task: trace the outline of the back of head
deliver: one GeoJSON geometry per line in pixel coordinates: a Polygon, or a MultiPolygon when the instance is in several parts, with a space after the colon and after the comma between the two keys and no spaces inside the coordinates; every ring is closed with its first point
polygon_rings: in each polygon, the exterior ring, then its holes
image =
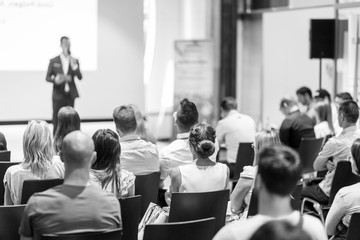
{"type": "Polygon", "coordinates": [[[296,106],[297,104],[297,102],[293,99],[289,97],[284,97],[286,98],[282,98],[280,102],[280,109],[286,108],[290,108],[296,106]]]}
{"type": "Polygon", "coordinates": [[[63,138],[69,133],[76,130],[80,130],[80,123],[81,123],[79,115],[75,109],[69,106],[65,106],[60,109],[58,113],[58,127],[57,127],[54,139],[54,148],[56,153],[60,152],[63,138]]]}
{"type": "Polygon", "coordinates": [[[314,97],[315,97],[315,99],[322,101],[324,101],[326,98],[329,102],[330,104],[331,102],[331,96],[329,92],[327,90],[323,89],[318,89],[320,90],[317,90],[314,97]]]}
{"type": "Polygon", "coordinates": [[[122,105],[122,106],[115,108],[113,114],[113,118],[117,129],[120,130],[123,135],[135,132],[137,127],[137,123],[134,109],[131,106],[127,105],[122,105]]]}
{"type": "Polygon", "coordinates": [[[237,103],[235,98],[231,97],[226,97],[221,101],[220,106],[223,110],[229,112],[227,111],[236,110],[237,108],[237,103]]]}
{"type": "Polygon", "coordinates": [[[311,98],[309,99],[312,99],[312,94],[311,90],[307,87],[302,87],[300,88],[296,91],[297,96],[298,95],[303,95],[303,96],[307,95],[311,98]]]}
{"type": "Polygon", "coordinates": [[[0,151],[8,150],[7,149],[7,142],[4,134],[0,132],[0,151]]]}
{"type": "Polygon", "coordinates": [[[275,144],[281,144],[281,142],[279,136],[276,132],[269,130],[262,130],[264,131],[257,132],[255,136],[254,148],[255,146],[256,148],[256,150],[259,151],[265,146],[275,144]]]}
{"type": "Polygon", "coordinates": [[[354,101],[349,100],[349,101],[342,102],[339,107],[339,111],[338,109],[339,114],[342,114],[348,123],[350,123],[355,124],[357,121],[359,117],[359,109],[357,103],[354,101]]]}
{"type": "Polygon", "coordinates": [[[279,195],[284,197],[291,194],[297,183],[300,178],[302,170],[300,160],[298,155],[295,151],[288,147],[279,145],[272,145],[270,146],[266,146],[261,150],[259,154],[258,173],[260,175],[262,184],[264,185],[267,191],[271,194],[279,195]]]}
{"type": "Polygon", "coordinates": [[[311,240],[311,239],[310,235],[298,226],[293,226],[290,222],[283,220],[274,220],[268,222],[264,224],[258,229],[257,230],[250,239],[251,240],[261,240],[265,239],[270,240],[311,240]]]}
{"type": "Polygon", "coordinates": [[[80,169],[89,170],[94,156],[94,144],[92,139],[88,135],[78,130],[70,133],[66,135],[63,141],[62,146],[62,151],[60,155],[65,164],[65,171],[71,171],[75,169],[80,169]]]}
{"type": "Polygon", "coordinates": [[[201,123],[193,126],[190,131],[189,140],[189,144],[200,158],[205,158],[203,159],[210,157],[215,151],[215,144],[216,134],[214,128],[207,124],[201,123]]]}
{"type": "Polygon", "coordinates": [[[186,131],[189,131],[191,127],[195,125],[198,121],[198,117],[199,117],[196,105],[192,102],[185,98],[180,103],[180,105],[176,114],[176,122],[178,126],[182,129],[186,131]]]}
{"type": "Polygon", "coordinates": [[[356,171],[353,171],[353,172],[359,175],[360,174],[359,169],[360,171],[360,137],[353,142],[353,143],[351,147],[352,160],[354,165],[353,165],[352,169],[356,171]]]}
{"type": "Polygon", "coordinates": [[[353,99],[350,93],[346,92],[342,92],[337,94],[336,93],[336,97],[341,99],[343,101],[352,101],[353,99]]]}
{"type": "Polygon", "coordinates": [[[53,141],[52,134],[48,125],[45,121],[37,120],[33,120],[28,123],[23,136],[23,143],[24,163],[31,171],[34,174],[41,177],[45,176],[47,172],[54,154],[53,147],[53,141]]]}
{"type": "Polygon", "coordinates": [[[92,137],[95,146],[95,150],[97,154],[97,160],[93,163],[92,168],[98,170],[107,170],[108,172],[115,171],[118,162],[120,158],[121,148],[118,135],[113,131],[109,129],[101,129],[96,131],[92,137]]]}

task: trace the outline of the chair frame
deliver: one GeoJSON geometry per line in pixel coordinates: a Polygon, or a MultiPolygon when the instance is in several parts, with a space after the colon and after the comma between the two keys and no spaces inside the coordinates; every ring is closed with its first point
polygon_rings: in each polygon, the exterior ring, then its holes
{"type": "Polygon", "coordinates": [[[44,191],[56,186],[60,185],[63,183],[63,179],[57,178],[56,179],[52,179],[34,180],[25,180],[23,183],[23,185],[21,197],[21,204],[26,204],[32,195],[35,193],[44,191]],[[36,189],[36,191],[31,192],[30,196],[25,190],[27,185],[36,182],[46,182],[44,181],[48,182],[55,183],[57,184],[50,184],[51,186],[47,188],[44,188],[36,189]]]}
{"type": "Polygon", "coordinates": [[[316,200],[306,197],[303,200],[301,206],[301,213],[304,213],[305,203],[308,202],[312,203],[323,224],[325,224],[325,211],[329,210],[334,199],[338,191],[343,187],[348,186],[354,184],[359,181],[359,177],[358,177],[351,172],[351,163],[348,161],[339,161],[337,164],[336,168],[331,187],[329,201],[327,205],[323,205],[316,201],[316,200]],[[343,175],[344,170],[348,172],[348,174],[352,174],[349,179],[347,179],[346,183],[342,184],[338,184],[340,183],[338,182],[343,183],[344,173],[343,175]]]}

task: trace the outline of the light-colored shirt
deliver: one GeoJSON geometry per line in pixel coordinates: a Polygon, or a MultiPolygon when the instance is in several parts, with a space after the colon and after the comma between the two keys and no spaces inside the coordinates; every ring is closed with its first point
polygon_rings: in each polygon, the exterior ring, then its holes
{"type": "Polygon", "coordinates": [[[328,214],[326,218],[326,222],[325,224],[327,230],[330,225],[336,226],[341,220],[344,225],[348,227],[351,219],[352,214],[360,212],[360,183],[358,183],[353,185],[341,188],[336,195],[328,214]]]}
{"type": "MultiPolygon", "coordinates": [[[[360,137],[360,130],[355,126],[344,129],[340,135],[335,137],[330,138],[328,142],[325,145],[322,150],[319,154],[314,163],[314,169],[317,171],[326,170],[326,165],[329,158],[333,156],[333,163],[336,165],[340,161],[346,161],[351,155],[350,149],[352,144],[356,139],[360,137]]],[[[329,196],[332,183],[335,172],[335,170],[331,171],[328,171],[323,181],[319,183],[319,186],[327,196],[329,196]]]]}
{"type": "Polygon", "coordinates": [[[3,180],[5,186],[6,183],[10,191],[10,197],[14,205],[17,205],[21,203],[21,199],[23,186],[23,182],[26,180],[49,179],[64,178],[64,165],[58,156],[54,156],[49,167],[47,174],[42,179],[40,176],[36,175],[31,172],[30,168],[25,168],[23,163],[9,167],[6,172],[3,180]]]}
{"type": "Polygon", "coordinates": [[[179,167],[181,178],[181,184],[178,192],[200,192],[215,191],[227,189],[228,175],[228,169],[227,165],[221,163],[217,163],[212,166],[198,166],[194,163],[185,165],[179,167]]]}
{"type": "MultiPolygon", "coordinates": [[[[189,133],[182,133],[177,135],[177,139],[161,150],[159,155],[160,163],[161,179],[164,179],[172,172],[170,171],[179,166],[185,165],[193,162],[193,156],[190,150],[189,141],[188,142],[189,137],[189,133]]],[[[219,150],[219,144],[216,138],[215,145],[215,151],[213,155],[209,157],[212,161],[216,162],[216,157],[219,150]]]]}
{"type": "MultiPolygon", "coordinates": [[[[286,220],[295,226],[298,225],[300,218],[300,214],[297,210],[291,213],[291,214],[279,217],[280,218],[274,218],[267,216],[259,214],[255,216],[244,221],[239,221],[231,223],[222,228],[215,236],[212,240],[245,240],[250,239],[257,229],[267,222],[273,220],[286,220]]],[[[303,215],[303,230],[308,233],[313,240],[326,240],[328,239],[323,226],[321,222],[317,218],[307,215],[303,215]]]]}
{"type": "Polygon", "coordinates": [[[327,121],[322,121],[324,122],[319,123],[314,126],[315,137],[318,138],[325,138],[327,136],[332,134],[332,133],[330,129],[329,125],[327,121]]]}
{"type": "Polygon", "coordinates": [[[20,227],[20,235],[27,237],[32,237],[37,240],[40,235],[47,234],[66,234],[82,232],[100,231],[104,231],[112,229],[121,228],[122,226],[120,211],[120,205],[118,200],[114,195],[101,190],[92,185],[80,186],[67,185],[63,184],[42,192],[34,194],[29,200],[24,212],[23,218],[20,227]]]}
{"type": "Polygon", "coordinates": [[[159,171],[159,162],[158,151],[156,145],[145,141],[141,139],[138,135],[134,134],[130,134],[125,136],[120,139],[121,151],[120,162],[121,168],[131,172],[136,175],[144,175],[159,171]]]}
{"type": "Polygon", "coordinates": [[[219,141],[221,143],[225,142],[226,147],[227,151],[227,161],[230,163],[235,163],[238,151],[239,143],[246,142],[254,142],[256,131],[256,125],[253,119],[249,116],[240,113],[235,110],[231,110],[226,117],[218,122],[216,129],[216,134],[219,141]]]}
{"type": "Polygon", "coordinates": [[[70,63],[70,58],[69,56],[65,56],[62,52],[60,55],[60,57],[62,65],[62,67],[64,75],[67,75],[69,69],[70,63]]]}
{"type": "Polygon", "coordinates": [[[122,169],[118,171],[119,177],[118,179],[114,179],[104,170],[97,170],[91,169],[90,172],[90,182],[94,185],[101,189],[105,190],[107,192],[115,194],[118,198],[123,197],[128,197],[129,195],[129,189],[133,187],[134,187],[135,181],[136,178],[134,174],[130,172],[123,169],[122,169]],[[111,179],[106,186],[102,186],[102,182],[104,178],[108,178],[110,177],[111,179]],[[120,185],[119,186],[119,192],[116,192],[116,184],[120,185]]]}
{"type": "Polygon", "coordinates": [[[240,217],[241,220],[245,220],[247,218],[248,214],[251,197],[254,187],[255,180],[258,170],[258,166],[244,166],[243,170],[244,171],[240,173],[240,178],[245,178],[254,180],[252,186],[246,195],[245,194],[244,200],[246,204],[246,206],[243,212],[240,217]]]}

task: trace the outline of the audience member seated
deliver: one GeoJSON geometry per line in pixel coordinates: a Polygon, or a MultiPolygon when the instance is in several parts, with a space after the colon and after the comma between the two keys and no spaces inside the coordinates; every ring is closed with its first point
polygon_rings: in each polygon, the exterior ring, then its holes
{"type": "Polygon", "coordinates": [[[6,151],[7,149],[7,142],[4,134],[0,132],[0,151],[6,151]]]}
{"type": "Polygon", "coordinates": [[[146,120],[145,116],[143,116],[138,106],[133,104],[130,105],[134,110],[137,123],[137,127],[136,132],[140,138],[148,142],[150,142],[154,144],[156,144],[156,139],[155,137],[145,125],[146,120]]]}
{"type": "MultiPolygon", "coordinates": [[[[199,117],[196,105],[192,102],[185,98],[181,101],[179,106],[177,110],[174,114],[174,120],[177,131],[177,139],[161,150],[160,155],[160,163],[161,177],[160,177],[162,181],[167,177],[174,168],[194,162],[193,161],[193,156],[190,150],[189,139],[189,134],[191,127],[198,123],[198,117],[199,117]]],[[[216,162],[216,158],[219,148],[217,140],[215,143],[215,152],[209,157],[212,161],[216,162]]]]}
{"type": "Polygon", "coordinates": [[[95,145],[95,150],[97,154],[97,157],[95,161],[92,165],[90,173],[90,178],[91,182],[100,188],[108,192],[115,194],[118,198],[122,197],[126,197],[135,195],[135,178],[134,174],[125,170],[120,168],[120,160],[121,148],[118,135],[113,131],[109,129],[102,129],[96,131],[92,137],[95,145]]]}
{"type": "Polygon", "coordinates": [[[237,155],[239,143],[246,142],[253,142],[255,137],[256,129],[256,125],[253,119],[249,116],[242,114],[237,111],[237,103],[235,98],[229,97],[225,97],[222,101],[220,105],[220,111],[222,119],[218,123],[216,128],[217,136],[220,144],[225,143],[227,152],[226,158],[228,159],[226,163],[230,169],[230,177],[233,177],[237,155]]]}
{"type": "MultiPolygon", "coordinates": [[[[358,183],[353,185],[342,188],[336,195],[326,219],[325,225],[326,231],[328,235],[334,235],[332,239],[337,240],[346,239],[347,232],[352,214],[360,212],[360,183],[358,183]]],[[[351,148],[351,152],[352,156],[351,160],[353,173],[360,176],[359,168],[360,170],[360,139],[356,139],[351,148]]]]}
{"type": "Polygon", "coordinates": [[[283,121],[281,125],[279,134],[281,142],[286,145],[296,150],[299,148],[300,144],[302,138],[315,138],[314,127],[314,123],[309,116],[300,112],[296,102],[289,98],[283,98],[280,103],[280,110],[286,117],[283,121]]]}
{"type": "Polygon", "coordinates": [[[264,147],[259,154],[259,158],[257,178],[255,183],[258,194],[258,200],[259,214],[244,221],[239,221],[228,224],[219,231],[214,238],[214,240],[243,240],[250,239],[253,234],[265,223],[272,220],[285,220],[289,222],[294,226],[301,225],[303,230],[309,234],[313,240],[323,240],[327,239],[326,233],[322,224],[317,218],[307,215],[302,216],[299,212],[292,209],[290,202],[290,195],[293,191],[297,183],[301,176],[302,169],[299,157],[297,153],[286,146],[275,145],[264,147]]]}
{"type": "Polygon", "coordinates": [[[254,187],[254,181],[257,173],[258,167],[258,153],[264,146],[277,143],[280,144],[280,140],[277,133],[270,131],[266,130],[257,133],[255,137],[254,148],[254,166],[245,166],[235,187],[230,197],[231,205],[231,209],[232,213],[238,215],[243,220],[247,218],[248,210],[249,205],[253,187],[254,187]]]}
{"type": "Polygon", "coordinates": [[[123,105],[123,106],[118,107],[114,110],[113,115],[117,131],[120,137],[120,144],[122,149],[120,157],[121,168],[131,172],[136,175],[144,175],[159,171],[159,164],[158,151],[156,145],[141,139],[136,133],[137,125],[135,113],[132,107],[123,105]]]}
{"type": "Polygon", "coordinates": [[[334,129],[332,119],[332,115],[331,106],[325,102],[319,102],[315,103],[315,109],[316,113],[317,123],[314,127],[315,137],[318,138],[323,138],[329,135],[333,135],[334,133],[334,129]]]}
{"type": "Polygon", "coordinates": [[[220,163],[216,163],[208,158],[215,152],[215,142],[216,134],[214,128],[207,124],[197,124],[191,128],[189,138],[190,149],[193,155],[193,159],[196,159],[190,164],[180,166],[174,169],[171,174],[171,179],[170,194],[167,194],[166,202],[170,205],[171,193],[178,192],[202,192],[223,190],[228,188],[229,172],[227,165],[220,163]]]}
{"type": "Polygon", "coordinates": [[[340,104],[346,101],[353,101],[353,98],[350,93],[346,92],[342,92],[335,95],[335,103],[338,109],[340,106],[340,104]]]}
{"type": "Polygon", "coordinates": [[[311,238],[309,234],[305,232],[302,228],[302,222],[301,222],[296,226],[293,225],[287,221],[273,220],[275,221],[270,221],[262,225],[254,234],[250,239],[251,240],[265,240],[263,239],[270,240],[311,240],[311,238]]]}
{"type": "Polygon", "coordinates": [[[350,148],[355,139],[360,138],[360,130],[357,129],[356,125],[359,115],[359,111],[357,103],[353,101],[346,101],[341,103],[338,112],[338,116],[339,126],[343,128],[343,130],[340,135],[329,139],[329,140],[325,145],[314,162],[314,170],[319,171],[328,170],[324,180],[317,185],[306,186],[302,191],[302,196],[311,198],[323,204],[327,204],[328,202],[333,178],[335,173],[335,169],[338,162],[347,160],[350,155],[350,148]]]}
{"type": "Polygon", "coordinates": [[[330,93],[326,90],[324,89],[320,89],[318,90],[317,90],[314,97],[317,103],[318,102],[322,102],[327,104],[330,105],[331,116],[333,128],[333,130],[332,128],[333,134],[339,135],[342,129],[339,127],[337,119],[337,109],[336,105],[332,100],[330,93]]]}
{"type": "Polygon", "coordinates": [[[73,131],[64,137],[60,155],[65,165],[65,175],[64,184],[55,187],[40,193],[35,193],[30,199],[25,209],[19,232],[22,240],[38,239],[42,234],[66,234],[84,232],[104,231],[123,227],[122,226],[119,201],[114,195],[99,189],[89,183],[89,173],[92,162],[96,159],[96,153],[94,150],[94,144],[91,138],[85,134],[79,131],[73,131]]]}
{"type": "Polygon", "coordinates": [[[76,130],[80,130],[80,118],[78,114],[74,108],[69,106],[65,106],[60,109],[58,113],[58,120],[57,127],[54,138],[54,146],[55,154],[58,155],[60,154],[62,142],[64,137],[69,133],[76,130]]]}
{"type": "Polygon", "coordinates": [[[301,109],[301,113],[302,112],[308,115],[312,120],[314,125],[316,124],[316,118],[315,107],[314,103],[315,103],[313,99],[311,90],[307,87],[301,87],[296,91],[297,99],[298,97],[298,102],[302,104],[303,107],[304,105],[304,109],[301,109]]]}
{"type": "Polygon", "coordinates": [[[64,166],[62,162],[59,158],[54,158],[53,141],[52,134],[47,123],[44,121],[35,120],[37,121],[30,121],[26,128],[23,137],[23,149],[24,159],[22,163],[9,167],[6,172],[3,180],[5,189],[4,202],[5,205],[15,205],[20,204],[23,185],[24,180],[43,179],[64,178],[64,166]]]}

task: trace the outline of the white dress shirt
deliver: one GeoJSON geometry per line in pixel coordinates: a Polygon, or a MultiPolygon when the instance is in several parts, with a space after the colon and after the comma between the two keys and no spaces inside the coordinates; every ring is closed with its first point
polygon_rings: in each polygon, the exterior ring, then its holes
{"type": "MultiPolygon", "coordinates": [[[[160,162],[161,179],[165,179],[170,174],[171,170],[179,166],[185,165],[193,162],[193,156],[190,150],[189,142],[188,140],[189,136],[189,132],[185,133],[177,134],[177,140],[174,141],[167,146],[162,149],[159,156],[160,162]]],[[[213,155],[209,157],[212,161],[216,162],[216,157],[219,150],[219,144],[216,138],[215,145],[215,151],[213,155]]]]}
{"type": "MultiPolygon", "coordinates": [[[[60,57],[61,61],[64,75],[65,77],[68,73],[68,72],[70,64],[70,55],[66,56],[62,53],[61,52],[60,57]]],[[[65,92],[69,92],[69,87],[68,82],[65,82],[65,92]]]]}
{"type": "MultiPolygon", "coordinates": [[[[322,150],[314,162],[314,169],[317,171],[326,170],[326,165],[329,158],[333,156],[333,162],[336,166],[339,161],[346,161],[351,155],[351,146],[355,140],[360,137],[360,131],[357,126],[353,126],[344,129],[339,136],[334,137],[330,138],[328,142],[324,146],[322,150]]],[[[319,186],[327,196],[329,196],[332,183],[335,172],[335,170],[331,171],[328,171],[324,179],[320,182],[319,186]]]]}
{"type": "Polygon", "coordinates": [[[121,168],[133,173],[135,175],[144,175],[159,171],[159,164],[158,151],[156,145],[149,142],[143,141],[138,135],[134,134],[130,134],[120,138],[121,151],[120,162],[121,168]]]}
{"type": "Polygon", "coordinates": [[[216,130],[216,134],[218,139],[220,143],[225,143],[227,151],[227,162],[232,163],[236,163],[236,159],[239,145],[239,143],[250,142],[254,142],[255,138],[256,130],[256,125],[253,119],[249,116],[242,114],[235,110],[231,110],[226,117],[219,121],[216,130]]]}

